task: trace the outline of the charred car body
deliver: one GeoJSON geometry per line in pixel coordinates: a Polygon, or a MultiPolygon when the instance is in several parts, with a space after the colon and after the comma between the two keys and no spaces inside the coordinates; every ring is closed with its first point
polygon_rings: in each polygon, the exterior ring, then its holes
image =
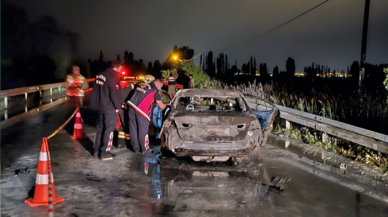
{"type": "MultiPolygon", "coordinates": [[[[177,92],[172,102],[171,109],[164,120],[160,135],[162,156],[171,152],[179,157],[189,156],[195,161],[205,161],[209,162],[214,161],[224,162],[230,159],[237,163],[244,160],[259,157],[260,149],[260,144],[263,140],[263,132],[258,117],[254,114],[243,96],[239,91],[220,89],[184,89],[177,92]]],[[[272,124],[272,121],[267,121],[266,124],[272,124]]]]}

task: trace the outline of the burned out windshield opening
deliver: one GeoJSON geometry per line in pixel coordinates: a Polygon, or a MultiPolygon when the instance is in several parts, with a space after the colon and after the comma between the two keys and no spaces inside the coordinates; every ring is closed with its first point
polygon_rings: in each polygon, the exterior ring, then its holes
{"type": "Polygon", "coordinates": [[[205,112],[246,112],[246,107],[242,98],[226,97],[179,97],[177,102],[176,109],[182,111],[205,112]]]}

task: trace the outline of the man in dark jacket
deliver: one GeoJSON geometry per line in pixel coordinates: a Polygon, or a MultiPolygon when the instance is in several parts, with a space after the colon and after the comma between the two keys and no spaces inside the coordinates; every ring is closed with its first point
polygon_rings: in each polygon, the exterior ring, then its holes
{"type": "Polygon", "coordinates": [[[129,106],[128,110],[129,122],[129,128],[131,139],[131,143],[133,150],[137,153],[141,151],[145,151],[149,149],[149,139],[148,134],[150,118],[149,116],[154,102],[154,100],[161,109],[165,109],[167,105],[162,102],[161,97],[159,93],[163,85],[162,81],[159,79],[154,79],[156,80],[149,84],[140,85],[135,88],[133,94],[127,102],[129,106]]]}
{"type": "Polygon", "coordinates": [[[109,152],[112,146],[113,138],[115,127],[117,123],[117,118],[122,102],[121,89],[119,77],[119,73],[122,69],[122,65],[117,61],[111,61],[111,68],[109,68],[103,72],[99,73],[96,77],[96,79],[91,96],[89,104],[89,108],[93,109],[98,111],[98,117],[96,122],[96,126],[97,130],[95,139],[94,144],[94,155],[96,158],[101,150],[101,160],[111,160],[115,155],[109,152]]]}

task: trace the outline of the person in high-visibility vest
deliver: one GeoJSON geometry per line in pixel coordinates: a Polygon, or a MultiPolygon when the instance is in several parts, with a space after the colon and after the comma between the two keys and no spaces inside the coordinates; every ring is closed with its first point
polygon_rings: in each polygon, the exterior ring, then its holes
{"type": "MultiPolygon", "coordinates": [[[[83,99],[84,93],[84,89],[87,89],[89,86],[84,76],[82,76],[80,72],[80,68],[76,65],[72,65],[71,69],[71,73],[67,75],[65,82],[66,92],[67,98],[69,99],[67,103],[67,109],[65,117],[65,120],[67,120],[78,106],[82,106],[83,99]]],[[[65,129],[69,134],[73,134],[74,119],[70,119],[72,120],[67,124],[65,129]]]]}
{"type": "Polygon", "coordinates": [[[175,96],[176,90],[176,79],[178,78],[178,74],[176,70],[176,69],[175,67],[171,73],[170,71],[170,76],[168,78],[168,92],[171,98],[173,98],[175,96]]]}
{"type": "Polygon", "coordinates": [[[68,75],[67,76],[65,83],[65,87],[67,88],[66,93],[66,94],[69,98],[69,104],[68,102],[69,110],[73,110],[75,108],[79,106],[82,106],[83,102],[84,90],[88,88],[89,86],[85,78],[85,77],[80,74],[80,69],[78,66],[74,65],[72,67],[72,73],[68,75]]]}

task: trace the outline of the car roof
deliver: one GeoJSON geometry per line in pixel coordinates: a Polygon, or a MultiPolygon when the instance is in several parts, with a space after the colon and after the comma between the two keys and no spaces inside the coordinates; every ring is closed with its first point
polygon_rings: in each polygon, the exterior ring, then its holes
{"type": "Polygon", "coordinates": [[[236,90],[220,89],[183,89],[179,91],[178,90],[177,96],[180,97],[241,97],[241,93],[240,92],[236,90]]]}

